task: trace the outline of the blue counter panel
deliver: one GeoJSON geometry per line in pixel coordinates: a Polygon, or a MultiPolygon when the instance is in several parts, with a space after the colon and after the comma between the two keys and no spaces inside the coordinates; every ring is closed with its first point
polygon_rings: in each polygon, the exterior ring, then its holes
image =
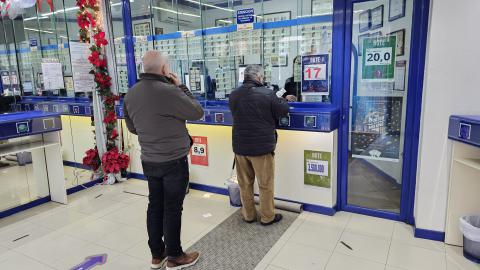
{"type": "Polygon", "coordinates": [[[480,147],[480,115],[474,116],[473,115],[467,116],[462,116],[454,115],[450,117],[449,124],[448,137],[453,140],[459,141],[473,146],[480,147]]]}
{"type": "Polygon", "coordinates": [[[93,108],[91,103],[88,99],[82,98],[66,98],[30,97],[24,99],[16,104],[11,105],[13,111],[39,111],[57,113],[64,115],[91,116],[93,113],[93,108]]]}
{"type": "MultiPolygon", "coordinates": [[[[279,129],[292,130],[299,130],[323,132],[330,132],[338,129],[340,120],[340,111],[329,104],[301,103],[291,103],[290,113],[288,117],[280,119],[278,126],[279,129]]],[[[39,111],[57,113],[64,115],[91,116],[93,112],[93,108],[89,99],[63,98],[54,99],[50,98],[24,98],[22,101],[14,105],[12,109],[16,111],[39,111]]],[[[231,126],[233,123],[233,118],[226,101],[200,101],[201,104],[205,111],[205,117],[198,121],[194,121],[188,122],[194,124],[217,125],[231,126]]],[[[121,101],[116,107],[116,112],[119,118],[123,118],[123,106],[121,101]]]]}
{"type": "MultiPolygon", "coordinates": [[[[338,129],[340,120],[340,113],[338,109],[331,108],[327,106],[323,106],[307,105],[299,103],[292,106],[289,116],[281,119],[278,124],[278,129],[291,130],[316,131],[319,132],[330,132],[338,129]]],[[[204,118],[198,121],[189,121],[189,123],[195,124],[216,125],[231,126],[233,123],[232,115],[225,102],[202,102],[205,112],[204,118]]],[[[123,109],[122,105],[116,106],[116,111],[119,118],[123,118],[123,109]]]]}
{"type": "Polygon", "coordinates": [[[4,114],[0,114],[0,140],[4,140],[14,138],[33,135],[62,130],[62,125],[59,113],[47,113],[39,111],[34,112],[19,112],[4,114]]]}

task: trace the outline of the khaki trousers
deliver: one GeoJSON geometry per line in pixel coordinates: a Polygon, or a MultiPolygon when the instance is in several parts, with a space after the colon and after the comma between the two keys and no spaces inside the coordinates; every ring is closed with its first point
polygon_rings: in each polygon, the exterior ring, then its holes
{"type": "Polygon", "coordinates": [[[256,219],[257,215],[254,199],[254,188],[255,178],[257,179],[259,188],[260,202],[260,214],[261,222],[266,223],[273,221],[275,215],[274,208],[274,169],[275,165],[274,160],[274,156],[272,153],[261,156],[245,156],[235,155],[237,175],[240,189],[242,204],[242,213],[245,220],[250,221],[256,219]]]}

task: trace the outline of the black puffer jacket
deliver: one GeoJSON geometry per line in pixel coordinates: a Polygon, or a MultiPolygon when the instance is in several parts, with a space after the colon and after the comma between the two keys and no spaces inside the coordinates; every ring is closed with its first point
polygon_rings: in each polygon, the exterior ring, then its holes
{"type": "Polygon", "coordinates": [[[273,91],[264,87],[260,83],[250,80],[246,80],[243,85],[233,91],[229,98],[229,104],[233,117],[233,150],[235,154],[247,156],[259,156],[271,153],[275,150],[276,142],[276,125],[280,116],[286,116],[289,112],[289,104],[283,99],[278,98],[273,91]]]}

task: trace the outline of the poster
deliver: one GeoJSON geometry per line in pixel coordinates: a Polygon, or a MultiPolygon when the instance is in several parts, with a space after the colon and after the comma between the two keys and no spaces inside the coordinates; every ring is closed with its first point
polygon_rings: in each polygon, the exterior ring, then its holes
{"type": "Polygon", "coordinates": [[[400,142],[403,101],[403,97],[385,97],[363,96],[356,96],[354,99],[351,139],[352,156],[358,158],[393,161],[398,162],[400,157],[400,142]]]}
{"type": "Polygon", "coordinates": [[[328,72],[329,54],[321,54],[319,55],[310,55],[302,57],[302,95],[329,95],[328,78],[328,72]]]}
{"type": "Polygon", "coordinates": [[[95,89],[94,75],[90,73],[92,66],[88,59],[90,53],[89,44],[76,42],[70,42],[70,49],[71,55],[72,69],[75,92],[91,92],[95,89]]]}
{"type": "Polygon", "coordinates": [[[365,81],[376,82],[389,81],[390,82],[394,80],[396,49],[396,36],[389,36],[387,37],[382,37],[366,38],[363,40],[362,67],[362,80],[365,81]]]}
{"type": "Polygon", "coordinates": [[[62,64],[58,62],[42,62],[41,64],[43,77],[44,89],[45,90],[53,90],[64,89],[63,72],[62,64]]]}
{"type": "Polygon", "coordinates": [[[207,137],[196,136],[192,136],[193,142],[193,144],[190,151],[191,163],[192,165],[207,166],[209,165],[208,160],[208,144],[207,137]]]}
{"type": "Polygon", "coordinates": [[[327,188],[331,188],[331,152],[326,152],[306,150],[304,152],[304,184],[314,186],[327,188]]]}
{"type": "Polygon", "coordinates": [[[254,17],[254,8],[246,8],[248,9],[243,9],[237,10],[237,29],[238,31],[247,30],[251,30],[253,29],[254,17]]]}

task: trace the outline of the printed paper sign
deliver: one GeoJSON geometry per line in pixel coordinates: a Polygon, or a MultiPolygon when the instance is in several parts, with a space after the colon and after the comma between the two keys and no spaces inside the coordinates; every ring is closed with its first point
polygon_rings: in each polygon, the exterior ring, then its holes
{"type": "Polygon", "coordinates": [[[363,43],[362,80],[379,82],[386,81],[390,82],[394,81],[396,48],[396,36],[390,36],[388,37],[384,37],[364,38],[363,43]]]}
{"type": "Polygon", "coordinates": [[[63,73],[62,64],[57,62],[51,62],[53,63],[47,62],[41,63],[45,90],[55,90],[62,89],[64,88],[63,73]]]}
{"type": "Polygon", "coordinates": [[[246,9],[242,9],[237,11],[237,31],[250,30],[254,29],[253,28],[254,18],[254,8],[250,8],[246,9]]]}
{"type": "Polygon", "coordinates": [[[92,66],[88,59],[91,52],[89,48],[89,44],[77,42],[71,42],[70,45],[72,68],[73,77],[75,92],[92,92],[95,88],[94,75],[90,73],[92,66]]]}
{"type": "Polygon", "coordinates": [[[193,165],[208,166],[208,144],[207,137],[193,136],[192,135],[193,143],[193,144],[190,151],[191,163],[193,165]]]}
{"type": "Polygon", "coordinates": [[[323,54],[321,55],[311,55],[302,57],[302,95],[329,95],[328,78],[328,72],[329,54],[323,54]]]}
{"type": "Polygon", "coordinates": [[[306,150],[304,152],[304,184],[307,185],[329,188],[331,187],[331,152],[326,152],[306,150]]]}

